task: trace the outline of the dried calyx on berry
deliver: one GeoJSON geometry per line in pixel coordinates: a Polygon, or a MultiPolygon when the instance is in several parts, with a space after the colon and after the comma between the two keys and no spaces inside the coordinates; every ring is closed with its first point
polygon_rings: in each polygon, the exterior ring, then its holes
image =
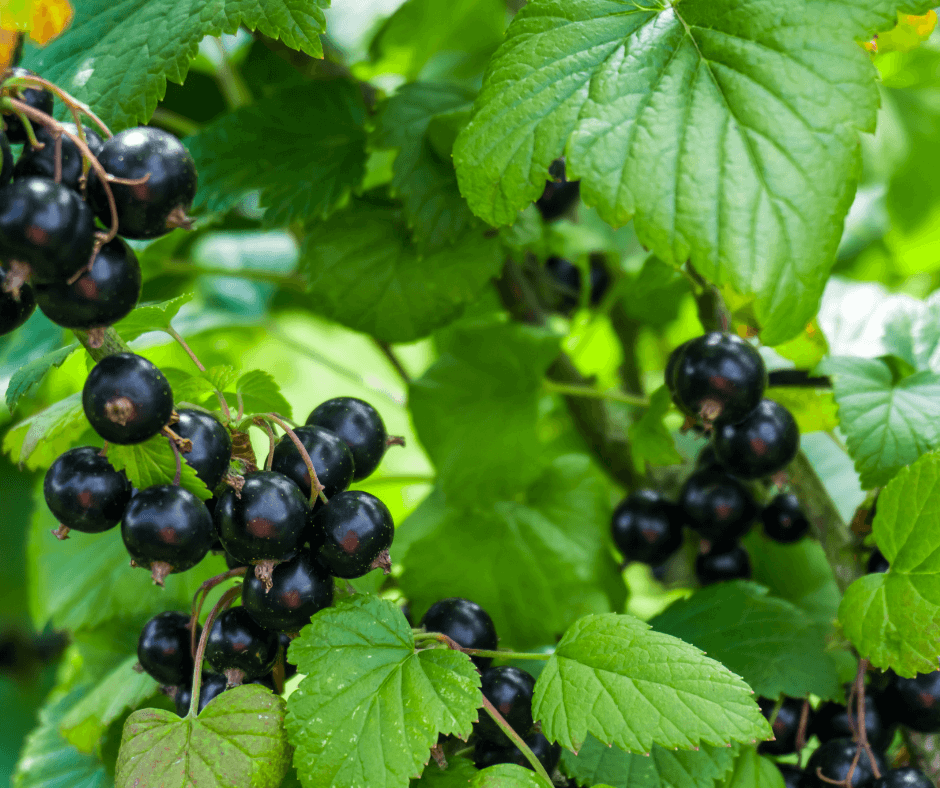
{"type": "Polygon", "coordinates": [[[206,641],[205,657],[216,670],[225,675],[230,686],[241,684],[247,679],[258,678],[271,671],[274,666],[280,645],[277,633],[263,628],[252,617],[244,607],[233,607],[222,612],[214,622],[206,641]]]}

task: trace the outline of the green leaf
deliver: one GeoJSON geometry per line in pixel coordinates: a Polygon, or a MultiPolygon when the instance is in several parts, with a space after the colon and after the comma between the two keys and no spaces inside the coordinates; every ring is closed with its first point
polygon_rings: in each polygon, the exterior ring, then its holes
{"type": "Polygon", "coordinates": [[[53,351],[21,367],[13,374],[7,387],[5,398],[7,407],[11,412],[15,409],[20,399],[41,383],[47,372],[54,368],[60,367],[71,354],[75,350],[79,347],[78,342],[53,351]]]}
{"type": "Polygon", "coordinates": [[[846,592],[839,607],[839,619],[845,634],[857,648],[861,656],[869,658],[874,666],[884,669],[889,667],[904,676],[935,671],[940,650],[940,505],[940,452],[925,455],[911,466],[900,471],[880,494],[873,529],[876,544],[890,563],[888,573],[869,574],[853,582],[846,592]]]}
{"type": "Polygon", "coordinates": [[[925,452],[940,445],[940,374],[922,371],[896,381],[891,368],[885,360],[835,357],[823,362],[818,369],[833,376],[834,393],[839,409],[840,425],[865,490],[886,484],[903,467],[913,462],[925,452]]]}
{"type": "Polygon", "coordinates": [[[301,253],[302,266],[307,275],[311,293],[310,308],[348,327],[387,342],[408,342],[425,336],[433,330],[454,320],[468,303],[478,296],[486,284],[500,269],[502,258],[499,242],[478,232],[468,232],[452,238],[453,246],[423,254],[409,239],[410,233],[389,209],[356,203],[324,224],[311,227],[301,253]]]}
{"type": "Polygon", "coordinates": [[[815,314],[835,254],[859,165],[858,130],[872,131],[879,101],[871,62],[855,42],[894,22],[896,3],[826,0],[808,9],[800,4],[783,7],[775,0],[684,0],[681,5],[653,0],[535,0],[515,15],[504,42],[491,60],[472,118],[453,148],[460,187],[472,210],[491,225],[513,223],[517,212],[541,194],[550,162],[564,152],[568,177],[581,180],[581,197],[615,227],[634,217],[639,238],[668,264],[683,265],[688,259],[705,278],[753,296],[765,343],[773,345],[798,333],[815,314]]]}
{"type": "Polygon", "coordinates": [[[23,63],[89,105],[115,130],[147,122],[166,91],[167,80],[182,84],[204,36],[234,33],[241,26],[281,40],[288,46],[317,58],[323,55],[319,34],[325,31],[324,9],[329,5],[328,0],[313,0],[299,5],[286,0],[219,0],[210,7],[176,0],[121,0],[111,3],[76,3],[74,18],[67,32],[41,50],[31,49],[23,63]]]}
{"type": "Polygon", "coordinates": [[[425,609],[439,599],[456,595],[474,600],[491,614],[503,644],[525,649],[554,641],[581,615],[623,610],[626,590],[609,546],[610,501],[607,487],[586,455],[568,455],[558,458],[519,500],[498,501],[484,495],[474,507],[461,508],[436,491],[407,519],[396,536],[395,557],[403,562],[402,589],[416,611],[425,609]],[[538,615],[533,615],[533,599],[538,599],[538,615]],[[397,540],[408,535],[414,541],[397,540]]]}
{"type": "MultiPolygon", "coordinates": [[[[141,489],[152,486],[172,484],[177,470],[177,461],[168,437],[157,435],[141,443],[130,445],[109,445],[107,459],[117,471],[123,470],[134,487],[141,489]]],[[[202,500],[209,500],[213,494],[188,463],[181,461],[181,473],[180,486],[194,494],[202,500]]]]}
{"type": "Polygon", "coordinates": [[[831,391],[793,387],[773,387],[765,390],[765,398],[770,399],[787,408],[795,418],[801,435],[819,431],[831,431],[839,426],[838,411],[834,396],[831,391]]]}
{"type": "Polygon", "coordinates": [[[469,784],[469,788],[548,788],[548,784],[533,771],[514,764],[500,764],[480,770],[474,775],[469,784]]]}
{"type": "Polygon", "coordinates": [[[295,87],[223,116],[197,135],[186,139],[200,175],[200,187],[194,206],[199,211],[220,212],[233,208],[249,192],[260,190],[260,206],[267,208],[264,218],[265,225],[274,226],[325,217],[359,185],[365,173],[366,150],[365,109],[359,86],[347,81],[333,80],[328,82],[318,81],[295,87]]]}
{"type": "Polygon", "coordinates": [[[793,697],[803,697],[814,694],[826,699],[841,699],[842,695],[837,669],[827,652],[827,638],[831,633],[831,625],[814,617],[787,601],[769,596],[766,589],[753,583],[740,581],[713,585],[698,590],[688,598],[673,603],[667,610],[650,621],[651,626],[696,646],[743,678],[758,695],[775,698],[783,694],[793,697]]]}
{"type": "Polygon", "coordinates": [[[243,685],[225,692],[213,699],[196,718],[180,718],[173,712],[151,709],[135,712],[126,722],[116,769],[116,788],[136,788],[141,785],[152,785],[155,774],[160,776],[160,788],[182,788],[195,785],[213,786],[217,788],[278,788],[287,772],[290,762],[290,749],[283,727],[285,700],[264,688],[254,685],[243,685]]]}
{"type": "Polygon", "coordinates": [[[918,370],[928,370],[940,373],[940,293],[935,293],[923,302],[915,301],[911,303],[902,302],[886,316],[883,332],[883,342],[888,352],[906,361],[918,370]]]}
{"type": "Polygon", "coordinates": [[[126,317],[113,327],[125,341],[129,342],[143,334],[152,331],[163,331],[169,327],[173,319],[184,305],[192,300],[194,293],[187,293],[159,303],[139,305],[126,317]]]}
{"type": "Polygon", "coordinates": [[[219,365],[207,369],[201,374],[203,378],[209,382],[212,388],[222,391],[227,389],[239,379],[239,374],[235,367],[228,365],[219,365]]]}
{"type": "Polygon", "coordinates": [[[703,655],[698,649],[673,637],[650,630],[646,623],[625,614],[588,615],[575,623],[561,639],[537,682],[533,699],[533,713],[548,738],[573,751],[579,750],[590,733],[629,752],[647,753],[653,744],[690,750],[702,744],[750,743],[772,737],[769,725],[757,706],[749,686],[719,663],[703,655]]]}
{"type": "Polygon", "coordinates": [[[271,374],[262,370],[252,370],[241,375],[236,382],[235,391],[242,396],[246,413],[266,413],[273,412],[283,417],[292,418],[292,406],[281,393],[279,386],[271,374]]]}
{"type": "Polygon", "coordinates": [[[741,748],[734,765],[733,773],[724,788],[785,788],[782,775],[774,762],[758,754],[756,748],[741,748]]]}
{"type": "Polygon", "coordinates": [[[733,767],[736,753],[734,748],[703,745],[699,751],[673,751],[654,745],[649,756],[627,753],[617,748],[604,745],[593,736],[589,736],[577,754],[562,750],[562,762],[565,772],[583,786],[593,786],[599,783],[608,784],[614,788],[710,788],[725,777],[733,767]]]}
{"type": "Polygon", "coordinates": [[[408,621],[393,603],[373,596],[356,595],[316,614],[290,646],[289,660],[306,676],[288,700],[287,731],[296,750],[294,762],[305,786],[322,788],[361,785],[405,788],[411,778],[419,776],[432,748],[441,733],[468,737],[482,700],[479,675],[465,654],[438,648],[417,651],[408,621]]]}
{"type": "Polygon", "coordinates": [[[559,339],[543,329],[511,323],[482,321],[454,325],[442,340],[438,361],[410,386],[409,401],[419,439],[438,469],[438,481],[446,495],[467,503],[483,495],[496,498],[524,487],[540,473],[547,459],[539,440],[537,426],[538,404],[544,372],[558,352],[559,339]]]}
{"type": "Polygon", "coordinates": [[[411,782],[411,788],[465,788],[478,771],[470,759],[462,757],[448,758],[448,768],[443,770],[435,763],[431,762],[425,767],[420,779],[411,782]]]}
{"type": "Polygon", "coordinates": [[[146,673],[134,671],[134,666],[138,660],[134,654],[112,671],[73,707],[69,711],[61,721],[60,726],[63,736],[79,750],[91,754],[111,723],[118,719],[125,711],[135,709],[157,692],[158,683],[146,673]]]}
{"type": "Polygon", "coordinates": [[[628,427],[628,433],[631,442],[630,446],[634,464],[639,473],[645,473],[647,463],[658,466],[682,463],[682,458],[677,449],[672,434],[663,421],[672,406],[671,394],[667,386],[661,386],[651,397],[649,406],[640,418],[628,427]]]}
{"type": "Polygon", "coordinates": [[[18,423],[7,432],[3,439],[3,449],[10,457],[13,462],[32,470],[49,467],[59,455],[71,447],[88,428],[81,401],[81,393],[77,392],[18,423]]]}

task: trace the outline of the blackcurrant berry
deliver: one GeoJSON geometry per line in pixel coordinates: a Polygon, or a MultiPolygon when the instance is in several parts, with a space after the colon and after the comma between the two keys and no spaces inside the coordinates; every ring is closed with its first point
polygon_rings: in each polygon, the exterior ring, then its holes
{"type": "Polygon", "coordinates": [[[132,486],[123,471],[116,471],[98,449],[93,447],[78,447],[65,452],[54,461],[45,475],[43,489],[45,500],[49,508],[62,525],[70,529],[87,533],[100,533],[116,526],[122,518],[126,507],[131,499],[132,486]]]}
{"type": "Polygon", "coordinates": [[[611,282],[611,276],[602,258],[597,256],[592,256],[589,261],[590,287],[589,302],[592,307],[598,306],[601,302],[609,289],[611,282]]]}
{"type": "Polygon", "coordinates": [[[243,682],[245,684],[254,684],[266,687],[276,694],[277,694],[277,690],[272,671],[262,676],[243,682]]]}
{"type": "MultiPolygon", "coordinates": [[[[864,749],[859,753],[859,746],[850,739],[845,738],[831,740],[823,744],[812,754],[805,769],[804,780],[804,788],[828,788],[834,783],[841,783],[849,788],[867,788],[874,779],[873,763],[864,749]],[[851,780],[846,782],[857,753],[858,757],[851,780]]],[[[873,749],[875,763],[882,774],[886,771],[884,755],[873,749]]]]}
{"type": "Polygon", "coordinates": [[[122,239],[115,238],[100,249],[94,259],[91,267],[70,283],[64,281],[47,284],[37,283],[35,289],[36,301],[43,313],[53,322],[64,327],[74,329],[87,329],[110,326],[127,316],[137,304],[141,290],[141,270],[135,253],[122,239]]]}
{"type": "MultiPolygon", "coordinates": [[[[507,746],[495,744],[486,740],[478,740],[474,749],[474,763],[477,768],[481,769],[500,764],[515,764],[532,770],[532,767],[519,748],[512,744],[507,746]]],[[[536,732],[522,738],[535,756],[550,775],[558,764],[561,754],[561,746],[548,741],[546,737],[540,732],[536,732]]]]}
{"type": "Polygon", "coordinates": [[[794,764],[780,763],[776,763],[777,767],[782,775],[784,782],[784,788],[801,788],[804,771],[794,764]]]}
{"type": "Polygon", "coordinates": [[[293,558],[277,565],[272,573],[270,590],[266,590],[263,582],[253,575],[246,576],[242,592],[242,605],[258,624],[268,630],[285,633],[297,632],[309,622],[314,613],[333,604],[334,582],[332,576],[312,557],[302,552],[293,558]]]}
{"type": "Polygon", "coordinates": [[[4,131],[0,131],[0,159],[2,159],[2,166],[0,166],[0,187],[4,186],[9,183],[13,175],[14,169],[14,159],[10,143],[4,131]]]}
{"type": "MultiPolygon", "coordinates": [[[[228,682],[225,676],[221,674],[206,671],[202,673],[200,696],[197,709],[197,714],[201,712],[211,701],[223,692],[228,689],[228,682]]],[[[192,688],[190,683],[178,689],[174,699],[177,714],[184,718],[189,712],[192,695],[192,688]]]]}
{"type": "MultiPolygon", "coordinates": [[[[191,648],[190,616],[184,613],[168,611],[155,616],[146,623],[139,637],[137,650],[138,660],[146,672],[162,685],[185,686],[191,682],[194,665],[191,648]]],[[[197,628],[197,639],[200,634],[197,628]]]]}
{"type": "MultiPolygon", "coordinates": [[[[27,144],[15,167],[14,175],[17,179],[29,176],[39,176],[54,180],[56,168],[55,156],[56,146],[56,138],[51,128],[44,126],[35,127],[37,140],[45,146],[40,149],[27,144]]],[[[83,157],[81,151],[64,133],[61,137],[61,183],[76,191],[80,191],[83,169],[83,157]]],[[[86,144],[96,157],[100,152],[103,144],[101,137],[90,128],[83,126],[86,144]]],[[[68,131],[77,136],[77,127],[72,123],[63,124],[68,131]]]]}
{"type": "Polygon", "coordinates": [[[755,479],[771,475],[783,469],[795,458],[799,448],[799,432],[795,419],[787,409],[775,402],[765,399],[746,417],[739,423],[732,424],[726,423],[717,426],[714,438],[715,453],[719,461],[730,473],[745,479],[755,479]]]}
{"type": "Polygon", "coordinates": [[[904,768],[893,769],[883,774],[881,778],[877,780],[872,784],[871,788],[935,788],[930,778],[921,771],[912,767],[902,767],[904,768]]]}
{"type": "Polygon", "coordinates": [[[758,698],[758,704],[762,713],[768,721],[773,717],[772,728],[776,740],[761,742],[758,748],[759,752],[770,755],[785,755],[796,751],[796,743],[804,701],[797,699],[785,697],[774,718],[773,714],[776,707],[776,701],[765,698],[758,698]]]}
{"type": "Polygon", "coordinates": [[[725,544],[733,542],[748,532],[759,512],[759,507],[747,486],[736,478],[716,468],[707,468],[695,472],[689,476],[680,491],[678,503],[687,519],[688,525],[706,539],[716,544],[725,544]]]}
{"type": "Polygon", "coordinates": [[[5,262],[16,261],[30,265],[34,282],[53,282],[64,281],[90,262],[94,246],[94,218],[90,209],[77,193],[65,186],[42,177],[24,177],[0,189],[0,251],[5,262]]]}
{"type": "Polygon", "coordinates": [[[18,287],[16,292],[6,292],[3,288],[8,278],[8,272],[0,266],[0,336],[10,333],[24,324],[34,312],[36,304],[33,288],[27,284],[23,284],[18,287]]]}
{"type": "Polygon", "coordinates": [[[675,399],[675,371],[678,365],[679,360],[687,347],[692,340],[688,340],[674,348],[668,356],[664,371],[664,380],[667,387],[673,396],[674,400],[679,407],[679,402],[675,399]]]}
{"type": "Polygon", "coordinates": [[[701,449],[696,459],[695,470],[710,469],[723,470],[719,464],[715,453],[713,444],[709,442],[701,449]]]}
{"type": "Polygon", "coordinates": [[[781,543],[790,543],[798,541],[809,531],[810,525],[800,506],[799,501],[795,495],[788,493],[780,493],[762,511],[761,516],[764,527],[764,531],[768,538],[781,543]]]}
{"type": "MultiPolygon", "coordinates": [[[[850,717],[848,709],[845,705],[833,702],[825,702],[816,711],[811,731],[823,742],[838,738],[854,738],[857,725],[857,714],[854,705],[850,717]]],[[[865,707],[865,724],[867,739],[872,746],[879,750],[885,750],[891,742],[895,728],[882,719],[877,706],[869,699],[865,707]]]]}
{"type": "Polygon", "coordinates": [[[563,159],[557,159],[549,166],[549,173],[553,179],[546,181],[545,188],[542,195],[536,200],[536,205],[544,220],[551,221],[559,218],[569,212],[579,198],[579,181],[567,181],[565,175],[565,165],[563,159]]]}
{"type": "MultiPolygon", "coordinates": [[[[535,680],[529,673],[511,666],[488,667],[483,673],[481,679],[481,690],[484,697],[489,700],[510,726],[521,736],[526,736],[534,723],[531,708],[535,680]]],[[[511,742],[485,710],[480,710],[479,719],[473,730],[481,738],[507,747],[511,742]]]]}
{"type": "Polygon", "coordinates": [[[545,268],[549,276],[552,292],[551,298],[556,310],[565,315],[571,312],[580,304],[581,280],[581,274],[580,269],[568,260],[561,257],[554,256],[548,258],[545,262],[545,268]]]}
{"type": "Polygon", "coordinates": [[[752,574],[751,563],[747,551],[738,544],[729,549],[723,547],[721,553],[717,550],[697,555],[695,563],[695,572],[698,580],[704,586],[719,582],[741,579],[749,579],[752,574]]]}
{"type": "Polygon", "coordinates": [[[759,352],[744,340],[734,335],[721,332],[712,332],[687,342],[683,351],[675,363],[672,379],[676,397],[680,406],[687,414],[710,424],[720,420],[725,423],[735,423],[745,418],[761,401],[767,382],[767,371],[759,352]]]}
{"type": "Polygon", "coordinates": [[[285,680],[290,678],[297,673],[297,667],[287,660],[287,653],[292,639],[290,635],[286,633],[279,633],[279,639],[282,653],[284,657],[284,676],[285,680]]]}
{"type": "Polygon", "coordinates": [[[320,509],[313,521],[315,531],[321,544],[317,558],[333,576],[348,579],[361,577],[372,569],[381,567],[387,571],[390,566],[388,551],[394,536],[394,528],[391,513],[382,501],[369,493],[361,491],[347,491],[332,497],[327,505],[320,509]]]}
{"type": "Polygon", "coordinates": [[[214,622],[207,640],[205,656],[214,669],[227,677],[229,684],[240,684],[246,679],[257,678],[267,673],[274,667],[279,647],[279,641],[277,633],[265,629],[258,624],[244,607],[234,607],[222,612],[214,622]]]}
{"type": "Polygon", "coordinates": [[[218,500],[214,517],[215,525],[226,551],[236,560],[244,565],[280,561],[299,547],[307,522],[310,507],[299,487],[285,476],[269,471],[256,471],[244,475],[244,484],[239,494],[233,489],[226,491],[218,500]]]}
{"type": "Polygon", "coordinates": [[[102,358],[89,373],[83,388],[82,401],[86,417],[95,431],[108,442],[124,445],[140,443],[158,433],[169,420],[173,409],[173,393],[167,380],[157,367],[143,357],[130,353],[119,353],[102,358]]]}
{"type": "Polygon", "coordinates": [[[611,528],[614,542],[626,561],[638,561],[652,566],[662,564],[682,545],[682,514],[678,507],[653,490],[642,489],[632,493],[616,507],[612,515],[611,528]]]}
{"type": "Polygon", "coordinates": [[[872,552],[869,557],[866,568],[868,573],[880,573],[887,572],[891,565],[877,547],[872,552]]]}
{"type": "MultiPolygon", "coordinates": [[[[29,106],[48,115],[52,114],[54,102],[53,93],[43,88],[26,88],[17,90],[17,97],[29,106]]],[[[28,139],[25,127],[19,117],[10,112],[3,115],[3,119],[6,129],[6,135],[11,143],[25,143],[28,139]]],[[[11,77],[34,77],[38,76],[34,71],[20,67],[13,67],[9,75],[11,77]]],[[[31,125],[35,131],[40,125],[33,121],[31,125]]]]}
{"type": "Polygon", "coordinates": [[[903,678],[891,672],[889,682],[881,696],[881,710],[889,717],[901,725],[923,733],[940,733],[940,670],[925,674],[919,674],[912,678],[903,678]]]}
{"type": "Polygon", "coordinates": [[[132,498],[125,511],[121,526],[122,539],[135,565],[151,569],[155,583],[162,585],[166,574],[185,571],[200,562],[213,542],[212,520],[206,508],[197,497],[185,489],[172,485],[160,485],[141,490],[132,498]]]}
{"type": "MultiPolygon", "coordinates": [[[[124,237],[136,239],[156,238],[185,223],[185,211],[189,209],[196,192],[197,176],[194,162],[188,151],[176,137],[158,128],[138,127],[122,131],[105,141],[97,159],[109,175],[119,178],[135,180],[147,177],[146,181],[137,185],[110,183],[117,209],[119,232],[124,237]]],[[[98,177],[91,177],[89,184],[89,193],[97,215],[107,227],[111,224],[110,208],[98,177]]]]}
{"type": "MultiPolygon", "coordinates": [[[[446,635],[465,649],[495,650],[497,646],[497,636],[494,624],[488,613],[476,603],[463,598],[453,597],[438,601],[429,608],[419,623],[427,632],[437,632],[446,635]]],[[[492,663],[491,657],[470,656],[479,669],[484,670],[492,663]]]]}
{"type": "Polygon", "coordinates": [[[378,466],[386,450],[387,432],[381,416],[373,406],[363,400],[351,397],[338,397],[326,401],[315,408],[306,420],[306,424],[319,426],[331,431],[339,436],[351,450],[354,462],[353,481],[359,481],[371,475],[378,466]]]}
{"type": "Polygon", "coordinates": [[[215,490],[228,468],[231,459],[232,445],[231,433],[216,419],[205,412],[189,409],[182,409],[178,411],[179,420],[173,427],[174,432],[181,437],[192,441],[191,451],[182,454],[184,461],[191,466],[210,490],[215,490]]]}
{"type": "MultiPolygon", "coordinates": [[[[318,426],[304,426],[293,431],[307,451],[319,481],[324,488],[323,493],[328,499],[345,490],[352,481],[354,473],[354,459],[350,448],[335,432],[318,426]]],[[[310,494],[311,482],[309,471],[298,449],[289,436],[284,434],[275,446],[272,470],[285,476],[295,483],[307,498],[310,494]]]]}

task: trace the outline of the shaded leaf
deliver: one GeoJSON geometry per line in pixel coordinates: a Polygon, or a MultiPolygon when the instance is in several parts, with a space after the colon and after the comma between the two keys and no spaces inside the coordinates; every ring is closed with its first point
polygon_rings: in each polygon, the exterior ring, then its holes
{"type": "Polygon", "coordinates": [[[5,398],[8,409],[12,412],[16,407],[20,399],[41,383],[47,372],[62,365],[75,349],[79,347],[78,343],[74,343],[68,346],[53,351],[19,368],[13,375],[7,387],[5,398]]]}
{"type": "MultiPolygon", "coordinates": [[[[168,438],[162,435],[157,435],[143,442],[131,445],[109,445],[107,459],[114,469],[118,471],[123,470],[134,487],[141,489],[152,486],[173,484],[177,470],[177,460],[168,438]]],[[[181,471],[180,486],[191,492],[204,501],[212,498],[212,493],[198,476],[192,466],[181,460],[181,471]]]]}
{"type": "Polygon", "coordinates": [[[126,317],[113,326],[119,335],[128,343],[142,334],[152,331],[162,331],[169,327],[171,322],[185,304],[191,301],[193,297],[193,293],[187,293],[159,303],[139,305],[126,317]]]}

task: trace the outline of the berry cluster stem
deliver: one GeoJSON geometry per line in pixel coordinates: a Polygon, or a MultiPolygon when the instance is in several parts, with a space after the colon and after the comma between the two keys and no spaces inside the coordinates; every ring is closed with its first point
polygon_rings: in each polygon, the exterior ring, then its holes
{"type": "Polygon", "coordinates": [[[192,692],[190,708],[187,717],[195,717],[198,713],[198,707],[201,690],[201,682],[202,666],[207,640],[213,624],[219,613],[228,608],[233,601],[241,594],[242,589],[240,585],[226,591],[210,612],[205,623],[194,658],[194,670],[192,684],[192,692]]]}
{"type": "Polygon", "coordinates": [[[553,785],[551,778],[541,763],[519,734],[511,727],[488,699],[483,695],[483,707],[493,720],[519,749],[536,772],[549,786],[553,785]]]}
{"type": "Polygon", "coordinates": [[[98,362],[105,357],[119,353],[132,352],[130,348],[121,338],[113,327],[108,327],[103,334],[103,340],[100,345],[95,345],[90,337],[89,332],[77,329],[73,330],[74,335],[87,351],[94,361],[98,362]]]}
{"type": "Polygon", "coordinates": [[[247,567],[238,567],[208,579],[200,587],[194,596],[191,611],[190,627],[191,637],[191,652],[194,658],[197,650],[197,642],[195,634],[202,607],[210,591],[225,580],[236,577],[243,577],[247,571],[247,567]]]}
{"type": "MultiPolygon", "coordinates": [[[[171,326],[168,326],[163,330],[172,337],[182,348],[187,354],[201,373],[206,373],[206,368],[202,363],[182,336],[171,326]]],[[[221,409],[227,420],[231,420],[231,413],[227,402],[222,392],[217,389],[213,390],[219,402],[221,409]]]]}
{"type": "Polygon", "coordinates": [[[325,505],[329,501],[323,492],[324,488],[320,483],[310,457],[307,451],[291,427],[286,420],[274,413],[268,413],[265,418],[271,419],[283,429],[298,450],[308,470],[311,481],[311,489],[309,502],[312,508],[318,496],[325,505]]]}

